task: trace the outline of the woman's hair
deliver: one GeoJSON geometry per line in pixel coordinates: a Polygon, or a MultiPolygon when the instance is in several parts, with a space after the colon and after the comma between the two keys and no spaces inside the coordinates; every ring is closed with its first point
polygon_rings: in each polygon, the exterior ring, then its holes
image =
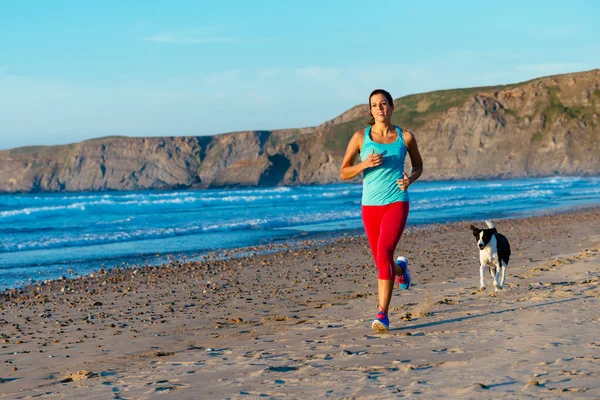
{"type": "Polygon", "coordinates": [[[390,93],[385,90],[381,89],[374,89],[369,96],[369,100],[368,102],[370,118],[369,124],[374,126],[375,122],[373,115],[372,115],[370,110],[371,106],[370,101],[373,96],[379,94],[383,94],[391,107],[394,108],[393,98],[392,97],[390,93]]]}

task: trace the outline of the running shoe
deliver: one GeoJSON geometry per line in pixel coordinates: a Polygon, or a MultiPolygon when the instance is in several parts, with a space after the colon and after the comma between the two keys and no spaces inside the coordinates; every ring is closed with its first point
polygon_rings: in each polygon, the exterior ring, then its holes
{"type": "Polygon", "coordinates": [[[389,319],[387,315],[381,311],[380,310],[375,318],[372,323],[372,329],[381,333],[386,333],[389,329],[389,319]]]}
{"type": "Polygon", "coordinates": [[[408,262],[406,258],[402,256],[399,256],[396,261],[396,263],[403,271],[403,275],[396,275],[396,282],[400,288],[400,289],[405,290],[409,289],[411,285],[411,278],[408,269],[408,262]]]}

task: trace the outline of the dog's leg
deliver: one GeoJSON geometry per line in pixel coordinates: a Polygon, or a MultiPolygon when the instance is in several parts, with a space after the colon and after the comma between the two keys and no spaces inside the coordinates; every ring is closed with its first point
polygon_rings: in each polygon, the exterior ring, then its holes
{"type": "Polygon", "coordinates": [[[500,288],[501,290],[503,285],[499,283],[499,279],[501,274],[501,261],[499,260],[498,259],[497,264],[498,265],[494,264],[494,268],[493,279],[494,279],[493,283],[495,290],[495,292],[498,292],[500,288]]]}
{"type": "Polygon", "coordinates": [[[506,269],[507,265],[503,262],[502,261],[501,266],[502,264],[501,271],[500,288],[503,288],[505,281],[506,273],[506,269]]]}
{"type": "Polygon", "coordinates": [[[482,263],[480,267],[480,291],[485,291],[486,287],[484,279],[484,274],[485,264],[482,263]]]}

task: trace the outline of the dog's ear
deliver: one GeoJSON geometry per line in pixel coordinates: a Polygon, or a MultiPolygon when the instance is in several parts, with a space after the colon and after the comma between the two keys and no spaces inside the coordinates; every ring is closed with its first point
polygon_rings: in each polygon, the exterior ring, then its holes
{"type": "Polygon", "coordinates": [[[474,226],[475,225],[470,225],[470,229],[472,230],[475,237],[478,237],[480,232],[480,229],[474,226]]]}

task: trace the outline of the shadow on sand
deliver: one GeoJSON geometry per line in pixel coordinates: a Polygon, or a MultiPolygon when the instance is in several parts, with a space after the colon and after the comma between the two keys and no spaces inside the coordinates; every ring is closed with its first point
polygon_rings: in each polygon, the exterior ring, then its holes
{"type": "Polygon", "coordinates": [[[457,323],[467,320],[484,317],[491,315],[496,315],[519,310],[524,310],[556,304],[566,303],[585,299],[591,297],[589,296],[581,297],[577,298],[554,301],[533,305],[522,307],[515,307],[503,310],[479,314],[444,320],[420,324],[418,325],[411,325],[390,329],[390,331],[410,330],[424,328],[446,324],[457,323]]]}

